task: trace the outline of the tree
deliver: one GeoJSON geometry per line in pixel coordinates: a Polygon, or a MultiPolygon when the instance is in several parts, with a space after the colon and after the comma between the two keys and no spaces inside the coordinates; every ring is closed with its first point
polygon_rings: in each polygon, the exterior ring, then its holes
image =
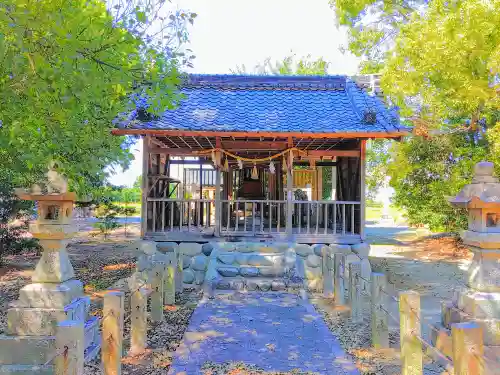
{"type": "Polygon", "coordinates": [[[294,54],[284,58],[282,61],[277,61],[273,63],[270,58],[265,59],[263,63],[257,64],[250,73],[245,66],[246,65],[239,66],[232,72],[236,74],[245,74],[270,75],[326,75],[327,73],[328,63],[322,57],[315,60],[310,55],[301,58],[296,61],[296,55],[294,54]]]}
{"type": "Polygon", "coordinates": [[[348,48],[350,52],[363,59],[360,68],[361,73],[378,73],[383,68],[401,28],[412,20],[414,14],[424,11],[430,1],[424,0],[330,0],[336,12],[339,24],[348,27],[348,48]]]}
{"type": "Polygon", "coordinates": [[[473,164],[481,159],[489,159],[498,163],[500,146],[499,119],[498,75],[500,64],[500,0],[484,2],[480,0],[454,1],[435,0],[431,2],[396,2],[381,0],[360,1],[337,0],[335,4],[341,23],[348,25],[356,39],[352,39],[349,48],[366,59],[366,66],[375,67],[382,74],[381,85],[388,102],[399,106],[404,117],[411,120],[415,128],[414,135],[393,148],[393,162],[390,167],[391,183],[396,191],[395,202],[407,210],[410,221],[414,223],[428,223],[431,227],[454,229],[464,224],[463,220],[457,220],[445,199],[447,194],[455,195],[461,186],[470,181],[473,164]],[[416,159],[426,161],[409,168],[410,162],[416,159]],[[441,171],[435,163],[444,163],[441,171]],[[381,11],[372,13],[373,8],[381,11]]]}
{"type": "Polygon", "coordinates": [[[177,86],[180,82],[179,66],[183,63],[190,64],[191,57],[176,49],[185,39],[185,24],[194,20],[195,14],[180,12],[171,14],[158,12],[158,2],[137,0],[111,0],[109,12],[104,2],[98,0],[50,1],[7,0],[0,4],[0,90],[2,97],[0,104],[0,171],[11,170],[15,184],[35,182],[45,170],[50,159],[58,161],[61,172],[67,176],[73,189],[82,192],[87,188],[87,178],[90,174],[102,182],[105,178],[105,166],[112,164],[127,166],[132,157],[128,150],[133,139],[111,136],[110,131],[125,115],[133,110],[154,114],[175,106],[180,97],[177,93],[177,86]],[[163,22],[154,33],[149,26],[154,19],[163,22]],[[173,33],[174,37],[169,39],[162,38],[173,33]]]}

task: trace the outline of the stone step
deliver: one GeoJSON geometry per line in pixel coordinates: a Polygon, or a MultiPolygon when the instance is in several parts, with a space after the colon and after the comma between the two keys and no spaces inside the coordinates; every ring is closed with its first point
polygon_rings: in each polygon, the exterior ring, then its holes
{"type": "Polygon", "coordinates": [[[55,336],[10,336],[2,335],[0,338],[0,365],[13,365],[17,364],[32,365],[41,365],[47,362],[55,353],[55,336]]]}
{"type": "MultiPolygon", "coordinates": [[[[30,365],[40,365],[46,363],[55,353],[55,336],[16,336],[0,335],[0,364],[5,365],[13,365],[17,364],[30,365]]],[[[85,360],[90,361],[97,355],[101,346],[101,341],[100,320],[96,317],[92,317],[85,322],[84,326],[85,336],[85,360]]]]}
{"type": "Polygon", "coordinates": [[[89,310],[90,302],[89,297],[82,297],[76,299],[70,304],[61,309],[41,308],[30,308],[24,307],[16,302],[12,303],[7,313],[7,328],[6,333],[9,335],[15,335],[24,336],[55,335],[57,323],[66,320],[70,320],[85,321],[89,310]]]}
{"type": "Polygon", "coordinates": [[[283,280],[279,279],[260,278],[260,277],[248,279],[241,277],[228,277],[218,281],[217,285],[217,289],[224,290],[240,290],[257,291],[255,290],[264,291],[281,291],[285,289],[291,285],[283,280]]]}
{"type": "Polygon", "coordinates": [[[280,278],[284,276],[286,272],[286,268],[277,266],[245,266],[223,265],[218,265],[216,269],[220,276],[225,277],[233,277],[240,276],[246,278],[264,277],[267,278],[280,278]]]}
{"type": "Polygon", "coordinates": [[[0,365],[0,375],[32,375],[34,374],[39,375],[54,375],[55,371],[53,365],[42,366],[32,365],[0,365]]]}
{"type": "Polygon", "coordinates": [[[61,283],[35,283],[29,284],[22,288],[19,293],[19,303],[26,307],[57,308],[63,308],[77,298],[83,296],[83,285],[81,281],[74,279],[61,283]]]}

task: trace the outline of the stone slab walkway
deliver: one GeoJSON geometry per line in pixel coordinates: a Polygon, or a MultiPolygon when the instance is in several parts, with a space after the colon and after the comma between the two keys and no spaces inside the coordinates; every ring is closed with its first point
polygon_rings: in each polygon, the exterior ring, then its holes
{"type": "Polygon", "coordinates": [[[337,338],[331,333],[321,317],[310,304],[293,295],[285,293],[255,293],[240,294],[220,294],[213,300],[202,302],[194,312],[182,342],[175,353],[169,375],[188,375],[203,374],[202,367],[206,362],[221,364],[227,362],[243,362],[249,365],[254,365],[266,371],[289,371],[295,369],[320,374],[336,375],[341,374],[360,374],[343,351],[337,338]]]}

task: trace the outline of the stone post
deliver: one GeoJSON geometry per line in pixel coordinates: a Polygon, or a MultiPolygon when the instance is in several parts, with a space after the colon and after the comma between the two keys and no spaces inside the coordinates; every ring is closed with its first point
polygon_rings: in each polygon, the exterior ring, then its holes
{"type": "Polygon", "coordinates": [[[111,291],[104,295],[102,334],[102,350],[101,357],[104,375],[121,375],[121,363],[123,343],[124,313],[124,304],[125,296],[123,292],[115,291],[111,291]]]}
{"type": "Polygon", "coordinates": [[[353,262],[349,264],[349,276],[350,280],[349,285],[349,301],[351,309],[351,318],[352,322],[357,323],[363,321],[362,313],[361,298],[361,281],[360,277],[361,271],[361,262],[353,262]]]}
{"type": "Polygon", "coordinates": [[[180,249],[177,253],[168,253],[165,262],[165,269],[163,279],[163,291],[164,295],[163,299],[163,303],[167,305],[174,305],[175,303],[176,283],[179,279],[182,286],[182,273],[178,272],[177,265],[178,253],[180,253],[180,249]],[[177,279],[176,277],[178,273],[180,276],[177,279]]]}
{"type": "Polygon", "coordinates": [[[84,369],[84,326],[82,321],[67,320],[59,323],[57,327],[56,336],[56,353],[58,353],[54,361],[56,375],[83,375],[84,369]]]}
{"type": "Polygon", "coordinates": [[[345,305],[346,301],[345,300],[345,279],[344,281],[345,273],[345,259],[346,255],[341,253],[334,253],[335,276],[334,291],[334,296],[336,304],[341,305],[345,305]]]}
{"type": "Polygon", "coordinates": [[[377,349],[384,348],[389,348],[389,339],[388,318],[387,314],[383,311],[384,306],[388,306],[388,299],[386,294],[381,291],[387,288],[387,280],[385,275],[381,273],[372,273],[371,294],[371,320],[372,342],[373,347],[377,349]]]}
{"type": "Polygon", "coordinates": [[[420,309],[420,296],[417,292],[411,291],[406,292],[401,292],[399,296],[400,320],[400,338],[402,369],[402,375],[423,375],[423,358],[422,345],[417,336],[421,336],[420,309]]]}
{"type": "Polygon", "coordinates": [[[163,321],[164,294],[164,281],[166,266],[167,265],[163,262],[156,261],[154,264],[152,272],[152,278],[151,285],[152,289],[151,296],[151,320],[154,322],[159,322],[163,321]]]}
{"type": "Polygon", "coordinates": [[[147,301],[150,291],[146,288],[140,288],[132,293],[131,300],[131,344],[130,353],[134,355],[142,353],[146,349],[147,341],[147,301]]]}
{"type": "Polygon", "coordinates": [[[453,366],[455,375],[482,375],[484,372],[484,359],[483,334],[482,329],[477,323],[457,323],[452,325],[453,366]]]}
{"type": "Polygon", "coordinates": [[[326,298],[332,298],[334,295],[334,258],[331,247],[326,246],[322,246],[321,250],[322,254],[322,263],[323,285],[323,296],[326,298]]]}

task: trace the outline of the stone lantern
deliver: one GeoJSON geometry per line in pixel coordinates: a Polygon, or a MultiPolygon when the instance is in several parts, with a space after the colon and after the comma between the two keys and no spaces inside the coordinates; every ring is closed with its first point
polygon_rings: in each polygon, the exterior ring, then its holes
{"type": "Polygon", "coordinates": [[[8,310],[6,335],[0,335],[0,373],[17,373],[22,370],[26,373],[34,372],[44,374],[53,374],[53,364],[42,366],[55,355],[55,336],[58,323],[68,320],[81,322],[84,326],[85,336],[84,348],[87,361],[96,355],[100,348],[99,318],[89,316],[90,298],[84,295],[82,282],[74,278],[74,272],[66,250],[67,243],[76,231],[72,223],[73,205],[76,198],[75,193],[66,192],[65,184],[59,184],[57,191],[51,184],[54,180],[54,171],[48,172],[49,181],[46,194],[36,184],[31,190],[17,189],[16,193],[20,199],[35,201],[38,203],[38,219],[29,225],[29,230],[34,238],[38,239],[43,249],[43,253],[33,273],[32,282],[21,289],[18,300],[11,303],[8,310]]]}
{"type": "Polygon", "coordinates": [[[484,344],[488,346],[500,346],[500,184],[499,179],[493,176],[494,168],[493,162],[479,162],[474,169],[474,176],[472,182],[464,187],[456,197],[450,199],[450,203],[455,207],[465,208],[468,213],[468,228],[461,233],[461,238],[474,254],[472,262],[468,270],[468,287],[457,291],[452,302],[442,304],[442,323],[438,327],[439,331],[433,332],[433,344],[446,353],[451,350],[451,337],[449,337],[450,324],[468,321],[475,321],[483,327],[484,344]]]}

